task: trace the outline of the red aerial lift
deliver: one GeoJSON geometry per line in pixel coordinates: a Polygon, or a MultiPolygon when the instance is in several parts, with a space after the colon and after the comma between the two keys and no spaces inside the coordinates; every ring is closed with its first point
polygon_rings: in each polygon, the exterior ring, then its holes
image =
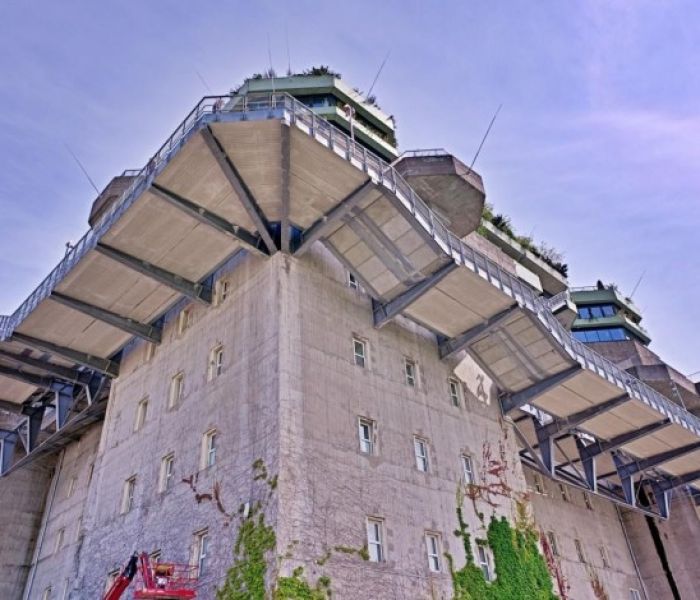
{"type": "Polygon", "coordinates": [[[143,600],[188,600],[196,598],[196,587],[198,582],[197,567],[174,563],[155,563],[151,564],[149,554],[145,553],[134,554],[104,596],[102,600],[118,600],[129,586],[138,572],[137,587],[134,593],[134,599],[143,600]]]}

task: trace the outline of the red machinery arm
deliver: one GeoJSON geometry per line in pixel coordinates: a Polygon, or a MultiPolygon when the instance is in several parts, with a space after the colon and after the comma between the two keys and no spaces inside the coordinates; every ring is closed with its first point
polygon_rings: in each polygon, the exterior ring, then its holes
{"type": "Polygon", "coordinates": [[[118,600],[131,583],[137,571],[138,557],[135,553],[129,561],[119,576],[115,580],[112,585],[103,598],[103,600],[118,600]]]}

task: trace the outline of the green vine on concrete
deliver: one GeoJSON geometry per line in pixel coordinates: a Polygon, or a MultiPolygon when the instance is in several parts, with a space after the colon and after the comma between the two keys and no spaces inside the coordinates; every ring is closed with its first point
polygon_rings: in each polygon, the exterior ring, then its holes
{"type": "Polygon", "coordinates": [[[274,595],[274,600],[326,600],[331,597],[331,592],[330,587],[331,581],[329,577],[324,576],[319,578],[314,589],[303,577],[303,567],[297,567],[290,577],[282,577],[278,578],[277,585],[274,595]]]}
{"type": "Polygon", "coordinates": [[[556,600],[546,562],[539,551],[538,542],[539,537],[533,527],[519,525],[514,529],[506,519],[492,516],[488,527],[486,540],[493,554],[496,578],[492,583],[487,581],[480,567],[475,564],[470,535],[460,507],[457,511],[459,527],[455,534],[462,539],[467,563],[460,569],[455,569],[453,556],[446,554],[453,580],[454,600],[556,600]]]}

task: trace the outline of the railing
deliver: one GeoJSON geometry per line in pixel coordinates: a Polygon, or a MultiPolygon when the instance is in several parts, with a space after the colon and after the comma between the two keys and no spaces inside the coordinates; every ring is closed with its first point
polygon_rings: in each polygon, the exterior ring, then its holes
{"type": "Polygon", "coordinates": [[[267,116],[285,119],[366,173],[376,183],[393,192],[415,218],[431,235],[440,248],[454,260],[490,282],[522,306],[533,312],[570,356],[586,368],[617,385],[632,397],[638,399],[676,422],[700,435],[700,419],[689,413],[649,386],[638,380],[576,339],[563,327],[534,290],[455,236],[414,191],[397,171],[383,160],[317,115],[308,107],[287,94],[272,94],[249,102],[246,96],[205,96],[193,109],[143,168],[139,171],[131,185],[100,219],[93,229],[87,232],[12,316],[0,320],[0,339],[6,339],[14,328],[45,298],[63,277],[124,212],[139,195],[145,186],[185,142],[193,131],[204,122],[204,117],[223,118],[227,114],[244,113],[237,118],[245,118],[246,113],[268,111],[267,116]]]}
{"type": "Polygon", "coordinates": [[[442,148],[434,148],[432,149],[419,149],[409,150],[402,152],[399,158],[406,157],[431,157],[448,156],[451,154],[442,148]]]}
{"type": "Polygon", "coordinates": [[[551,312],[555,312],[562,307],[567,306],[571,302],[569,289],[567,289],[549,298],[543,300],[544,303],[551,312]]]}

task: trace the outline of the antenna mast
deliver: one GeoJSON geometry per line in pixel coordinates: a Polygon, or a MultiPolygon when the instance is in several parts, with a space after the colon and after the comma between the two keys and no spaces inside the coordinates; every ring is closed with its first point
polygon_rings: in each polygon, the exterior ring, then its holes
{"type": "Polygon", "coordinates": [[[367,100],[371,95],[371,93],[384,67],[390,55],[390,51],[388,51],[384,59],[381,64],[377,73],[366,95],[367,100]]]}
{"type": "Polygon", "coordinates": [[[101,194],[99,190],[85,168],[81,162],[72,150],[68,144],[64,142],[66,148],[77,164],[89,182],[92,187],[98,195],[101,194]]]}
{"type": "Polygon", "coordinates": [[[467,172],[471,172],[476,161],[490,132],[495,121],[502,107],[502,104],[500,104],[491,120],[487,129],[484,135],[472,161],[467,172]]]}

